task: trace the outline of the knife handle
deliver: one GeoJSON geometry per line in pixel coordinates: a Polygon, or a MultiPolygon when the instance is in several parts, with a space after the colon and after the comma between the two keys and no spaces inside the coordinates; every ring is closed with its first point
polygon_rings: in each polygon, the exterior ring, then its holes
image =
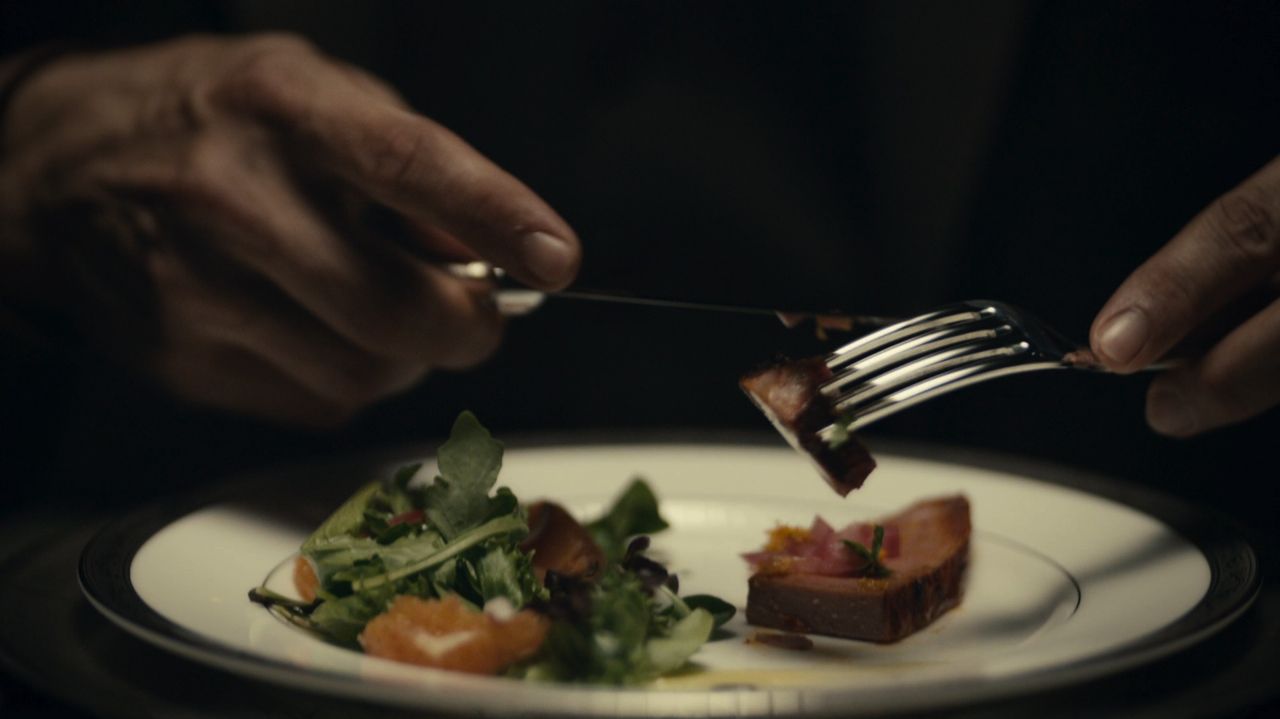
{"type": "Polygon", "coordinates": [[[441,265],[449,274],[463,279],[490,280],[496,283],[491,296],[500,314],[510,317],[526,315],[537,309],[547,299],[544,292],[520,286],[512,282],[503,270],[483,261],[476,261],[464,263],[448,263],[441,265]]]}

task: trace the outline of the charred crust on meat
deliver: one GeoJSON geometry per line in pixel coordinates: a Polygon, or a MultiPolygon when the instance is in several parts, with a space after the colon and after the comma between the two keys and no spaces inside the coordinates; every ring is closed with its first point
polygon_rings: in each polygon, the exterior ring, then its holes
{"type": "Polygon", "coordinates": [[[782,359],[741,377],[740,386],[793,447],[809,456],[832,488],[842,496],[861,486],[876,465],[868,450],[853,436],[834,448],[819,436],[819,430],[838,421],[832,401],[818,390],[820,385],[834,376],[821,356],[797,360],[782,359]]]}

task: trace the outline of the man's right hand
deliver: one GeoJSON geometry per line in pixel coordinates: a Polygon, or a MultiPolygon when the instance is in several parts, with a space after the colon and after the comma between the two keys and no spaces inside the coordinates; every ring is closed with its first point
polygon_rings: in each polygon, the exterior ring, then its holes
{"type": "Polygon", "coordinates": [[[9,291],[67,317],[91,345],[141,370],[187,400],[287,422],[328,425],[419,380],[431,367],[460,368],[475,364],[496,349],[503,328],[485,282],[455,278],[432,261],[488,260],[532,287],[554,291],[572,282],[580,262],[580,246],[571,228],[534,193],[445,128],[411,111],[382,81],[321,54],[299,38],[272,35],[241,38],[190,37],[136,49],[66,56],[26,81],[10,105],[0,149],[0,261],[9,291]],[[396,217],[409,243],[370,230],[373,211],[396,217]]]}

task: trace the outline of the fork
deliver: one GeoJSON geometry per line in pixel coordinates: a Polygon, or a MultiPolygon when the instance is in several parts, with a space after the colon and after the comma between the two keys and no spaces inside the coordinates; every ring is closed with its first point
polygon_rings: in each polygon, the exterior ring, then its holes
{"type": "MultiPolygon", "coordinates": [[[[1015,374],[1058,369],[1079,369],[1097,372],[1108,372],[1090,350],[1075,343],[1024,310],[1002,302],[977,300],[955,303],[891,325],[847,343],[824,358],[833,376],[819,386],[819,392],[831,399],[837,422],[820,429],[818,435],[828,442],[909,407],[971,385],[1015,374]]],[[[1178,363],[1174,360],[1151,365],[1148,369],[1166,369],[1178,363]]]]}

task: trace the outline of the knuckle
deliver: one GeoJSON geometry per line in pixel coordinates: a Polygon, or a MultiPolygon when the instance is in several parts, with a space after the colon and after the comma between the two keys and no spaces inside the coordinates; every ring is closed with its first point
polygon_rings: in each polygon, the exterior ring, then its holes
{"type": "Polygon", "coordinates": [[[210,204],[219,205],[226,201],[228,195],[226,179],[231,169],[228,163],[228,155],[221,143],[205,139],[192,143],[188,148],[175,174],[171,188],[176,195],[189,200],[210,204]]]}
{"type": "Polygon", "coordinates": [[[407,109],[408,105],[405,99],[393,86],[360,68],[349,65],[339,65],[340,69],[344,72],[353,83],[403,109],[407,109]]]}
{"type": "Polygon", "coordinates": [[[261,242],[260,238],[271,236],[269,215],[251,188],[252,183],[244,180],[245,173],[223,142],[201,141],[193,144],[174,173],[165,190],[179,209],[191,218],[201,218],[198,233],[207,238],[215,237],[251,257],[271,250],[270,244],[261,242]]]}
{"type": "Polygon", "coordinates": [[[285,53],[300,55],[313,55],[318,54],[317,48],[310,40],[299,34],[290,32],[279,31],[259,33],[243,40],[245,46],[251,50],[285,53]]]}
{"type": "Polygon", "coordinates": [[[307,40],[297,36],[284,34],[278,35],[273,34],[247,39],[240,48],[238,60],[232,64],[222,79],[220,89],[233,103],[282,115],[296,113],[305,99],[305,86],[298,80],[304,76],[307,65],[315,61],[319,54],[307,40]]]}
{"type": "Polygon", "coordinates": [[[391,128],[371,137],[370,150],[367,155],[367,173],[379,184],[392,187],[399,187],[413,181],[420,172],[421,163],[419,157],[426,139],[420,128],[412,126],[400,126],[391,128]]]}
{"type": "Polygon", "coordinates": [[[227,79],[230,91],[247,106],[283,113],[288,112],[296,98],[292,95],[288,69],[279,62],[279,57],[269,53],[257,54],[242,65],[227,79]]]}
{"type": "Polygon", "coordinates": [[[1280,258],[1280,220],[1276,208],[1271,207],[1258,192],[1238,188],[1214,201],[1211,211],[1218,237],[1228,248],[1249,260],[1274,261],[1280,258]]]}

